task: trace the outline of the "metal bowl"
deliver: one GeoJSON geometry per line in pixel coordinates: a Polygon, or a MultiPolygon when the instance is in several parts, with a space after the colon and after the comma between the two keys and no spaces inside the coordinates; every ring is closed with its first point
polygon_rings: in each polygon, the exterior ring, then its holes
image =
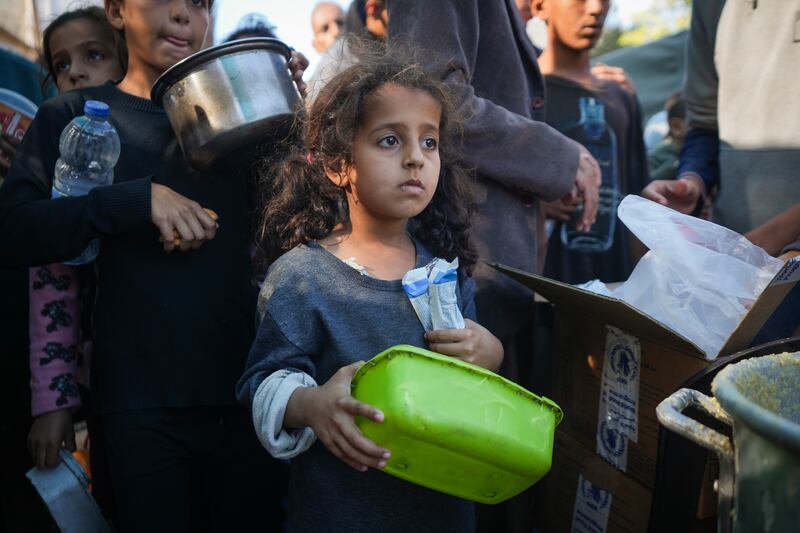
{"type": "Polygon", "coordinates": [[[300,96],[287,66],[292,50],[278,39],[252,38],[227,43],[203,50],[177,63],[158,78],[151,91],[152,101],[163,106],[183,152],[193,167],[206,170],[231,153],[249,147],[255,147],[263,138],[284,136],[288,131],[300,100],[300,96]]]}

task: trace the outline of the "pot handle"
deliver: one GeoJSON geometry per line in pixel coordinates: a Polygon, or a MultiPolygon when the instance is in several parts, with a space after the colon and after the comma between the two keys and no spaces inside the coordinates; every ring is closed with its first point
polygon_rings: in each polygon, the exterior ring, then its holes
{"type": "Polygon", "coordinates": [[[730,417],[715,400],[695,390],[683,388],[677,391],[661,402],[656,409],[657,418],[662,425],[705,448],[715,452],[722,458],[733,459],[733,445],[728,437],[683,414],[682,411],[691,405],[697,406],[716,419],[728,425],[733,425],[730,417]]]}

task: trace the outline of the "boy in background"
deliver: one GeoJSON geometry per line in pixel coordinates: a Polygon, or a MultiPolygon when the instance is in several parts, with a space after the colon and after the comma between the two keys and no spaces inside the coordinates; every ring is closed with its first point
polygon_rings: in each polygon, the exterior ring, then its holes
{"type": "MultiPolygon", "coordinates": [[[[600,78],[591,71],[590,53],[599,40],[610,5],[610,0],[588,0],[581,2],[566,0],[531,0],[530,12],[546,22],[548,27],[548,44],[537,60],[545,79],[547,99],[546,122],[561,132],[580,121],[579,99],[583,97],[593,98],[602,103],[605,109],[605,120],[617,136],[618,184],[619,198],[629,194],[638,194],[648,181],[647,161],[641,124],[641,113],[636,96],[615,82],[600,78]]],[[[628,231],[620,222],[616,225],[614,244],[608,252],[588,254],[567,250],[560,240],[561,223],[567,220],[576,207],[561,200],[545,204],[545,216],[556,222],[549,239],[544,270],[547,277],[570,283],[579,283],[598,278],[607,282],[624,281],[632,271],[637,253],[632,248],[628,231]]]]}

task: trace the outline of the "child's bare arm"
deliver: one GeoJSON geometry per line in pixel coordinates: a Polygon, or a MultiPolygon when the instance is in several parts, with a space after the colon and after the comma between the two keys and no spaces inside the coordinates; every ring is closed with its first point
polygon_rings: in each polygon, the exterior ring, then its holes
{"type": "Polygon", "coordinates": [[[340,369],[324,385],[317,387],[298,388],[290,397],[284,417],[284,427],[291,428],[311,427],[318,438],[330,452],[357,470],[366,471],[368,467],[383,468],[390,455],[389,450],[378,446],[363,435],[354,422],[355,416],[361,416],[379,423],[383,422],[383,413],[376,409],[351,397],[350,386],[353,375],[364,362],[357,362],[340,369]]]}
{"type": "Polygon", "coordinates": [[[460,359],[493,371],[499,370],[504,356],[504,350],[501,342],[488,330],[479,324],[465,318],[465,328],[461,329],[437,330],[427,332],[425,336],[428,341],[431,350],[460,359]]]}

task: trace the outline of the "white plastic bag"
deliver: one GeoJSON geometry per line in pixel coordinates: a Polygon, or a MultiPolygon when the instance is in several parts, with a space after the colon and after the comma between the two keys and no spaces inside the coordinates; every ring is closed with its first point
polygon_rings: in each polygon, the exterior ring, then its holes
{"type": "Polygon", "coordinates": [[[743,236],[716,224],[683,214],[640,197],[629,195],[618,206],[618,217],[650,250],[637,265],[627,281],[612,291],[612,296],[625,301],[686,337],[700,348],[708,359],[714,359],[719,351],[744,315],[782,266],[783,262],[770,256],[762,249],[754,245],[743,236]]]}

